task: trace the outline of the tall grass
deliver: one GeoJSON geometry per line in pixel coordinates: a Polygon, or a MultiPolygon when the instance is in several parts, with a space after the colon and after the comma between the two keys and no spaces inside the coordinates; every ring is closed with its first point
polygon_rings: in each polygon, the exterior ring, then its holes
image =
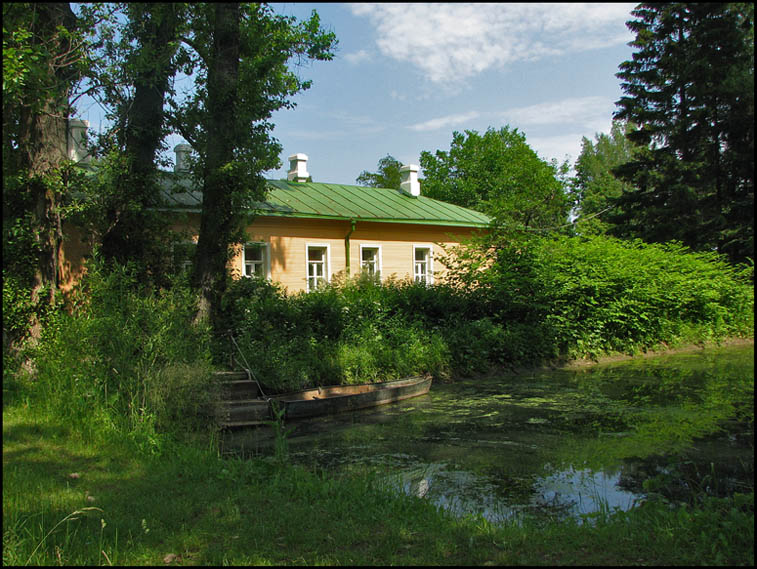
{"type": "Polygon", "coordinates": [[[195,300],[187,287],[179,286],[157,291],[144,288],[137,283],[134,272],[123,266],[107,273],[94,264],[81,286],[78,308],[71,314],[61,310],[52,318],[40,342],[27,348],[23,355],[33,359],[35,368],[22,390],[35,406],[71,425],[87,436],[98,436],[108,430],[126,433],[146,449],[156,450],[160,443],[160,433],[175,433],[209,426],[216,393],[213,383],[208,330],[190,325],[195,300]]]}

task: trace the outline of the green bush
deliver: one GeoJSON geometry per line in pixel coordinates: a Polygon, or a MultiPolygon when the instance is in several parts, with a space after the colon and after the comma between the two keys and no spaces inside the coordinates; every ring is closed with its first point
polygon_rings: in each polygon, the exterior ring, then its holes
{"type": "MultiPolygon", "coordinates": [[[[615,352],[635,352],[663,343],[672,344],[752,334],[753,316],[753,291],[746,276],[714,254],[692,253],[678,244],[650,245],[602,237],[589,238],[552,237],[489,243],[464,253],[448,281],[432,287],[406,280],[340,279],[314,292],[287,295],[280,287],[255,278],[232,282],[227,299],[229,330],[233,330],[245,359],[262,382],[275,391],[297,390],[314,385],[381,381],[423,372],[443,376],[450,373],[471,374],[486,371],[491,364],[531,365],[561,357],[583,357],[615,352]],[[486,270],[473,270],[474,263],[490,265],[486,270]]],[[[233,346],[226,340],[218,350],[226,361],[233,346]]]]}
{"type": "Polygon", "coordinates": [[[488,307],[493,320],[513,332],[508,340],[519,347],[509,354],[516,362],[523,357],[530,360],[547,359],[557,356],[580,357],[616,352],[632,353],[659,345],[717,340],[730,336],[752,336],[754,295],[750,280],[751,270],[732,266],[715,253],[695,253],[676,243],[653,245],[598,236],[589,238],[558,236],[526,238],[494,234],[489,240],[464,249],[453,269],[451,280],[458,287],[479,291],[479,301],[488,307]],[[529,335],[532,343],[522,341],[529,335]]]}
{"type": "Polygon", "coordinates": [[[550,308],[545,320],[557,334],[561,351],[571,356],[590,355],[609,352],[634,352],[663,342],[688,341],[704,339],[714,340],[751,333],[753,322],[753,290],[740,276],[738,270],[713,253],[694,253],[679,244],[651,245],[636,241],[624,241],[603,237],[585,239],[561,237],[543,240],[537,247],[537,275],[545,284],[544,295],[550,308]]]}
{"type": "MultiPolygon", "coordinates": [[[[442,376],[449,373],[446,344],[435,330],[425,324],[426,316],[400,307],[414,303],[420,294],[433,299],[433,289],[420,292],[416,285],[392,283],[383,287],[367,279],[338,282],[306,294],[287,295],[277,286],[258,279],[243,279],[230,285],[228,300],[228,322],[241,351],[237,356],[238,361],[249,364],[256,377],[272,392],[297,390],[316,385],[384,381],[417,374],[430,373],[442,376]],[[410,300],[402,298],[403,290],[414,297],[410,300]]],[[[231,347],[219,348],[219,352],[236,348],[229,343],[231,347]]]]}
{"type": "Polygon", "coordinates": [[[87,301],[72,314],[57,312],[55,326],[48,326],[41,342],[31,353],[36,364],[36,379],[32,388],[37,403],[68,422],[80,425],[82,432],[95,433],[103,429],[112,428],[127,433],[148,449],[155,449],[161,434],[210,427],[214,394],[208,330],[192,326],[195,298],[186,287],[181,285],[157,291],[140,287],[131,269],[120,267],[107,273],[94,264],[82,283],[87,301]]]}

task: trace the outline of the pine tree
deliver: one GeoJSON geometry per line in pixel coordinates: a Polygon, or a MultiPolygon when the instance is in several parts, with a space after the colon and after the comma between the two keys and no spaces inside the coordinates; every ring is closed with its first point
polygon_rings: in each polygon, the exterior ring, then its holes
{"type": "Polygon", "coordinates": [[[639,125],[627,137],[639,147],[636,159],[616,169],[616,174],[633,185],[617,201],[616,234],[658,242],[676,239],[696,250],[718,250],[737,262],[753,256],[754,142],[753,94],[754,90],[753,4],[667,3],[663,4],[640,4],[632,13],[637,19],[626,24],[637,35],[631,45],[637,49],[631,60],[622,63],[618,74],[625,94],[619,101],[615,117],[639,125]]]}

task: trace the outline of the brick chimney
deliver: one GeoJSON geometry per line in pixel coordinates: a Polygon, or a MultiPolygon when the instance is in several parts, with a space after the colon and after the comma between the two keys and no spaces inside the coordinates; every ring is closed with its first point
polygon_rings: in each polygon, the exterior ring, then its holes
{"type": "Polygon", "coordinates": [[[418,176],[419,166],[411,164],[409,165],[405,165],[400,168],[401,182],[400,188],[404,192],[413,197],[418,197],[420,194],[420,183],[417,176],[418,176]]]}
{"type": "Polygon", "coordinates": [[[310,175],[307,171],[307,164],[308,156],[301,153],[290,155],[288,158],[290,165],[289,171],[286,178],[290,181],[301,182],[306,182],[310,175]]]}

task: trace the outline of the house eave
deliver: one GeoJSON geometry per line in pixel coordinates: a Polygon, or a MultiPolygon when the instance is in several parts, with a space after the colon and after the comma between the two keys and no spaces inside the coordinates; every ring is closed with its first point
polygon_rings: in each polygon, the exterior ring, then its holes
{"type": "MultiPolygon", "coordinates": [[[[304,213],[278,212],[262,210],[248,210],[249,214],[256,217],[287,218],[292,219],[314,219],[336,221],[350,221],[418,225],[439,226],[460,227],[479,228],[484,229],[490,226],[486,223],[453,220],[433,219],[413,219],[391,218],[383,218],[348,216],[334,216],[319,214],[304,213]]],[[[172,212],[177,213],[201,213],[202,209],[195,207],[163,207],[154,209],[157,211],[172,212]]]]}

